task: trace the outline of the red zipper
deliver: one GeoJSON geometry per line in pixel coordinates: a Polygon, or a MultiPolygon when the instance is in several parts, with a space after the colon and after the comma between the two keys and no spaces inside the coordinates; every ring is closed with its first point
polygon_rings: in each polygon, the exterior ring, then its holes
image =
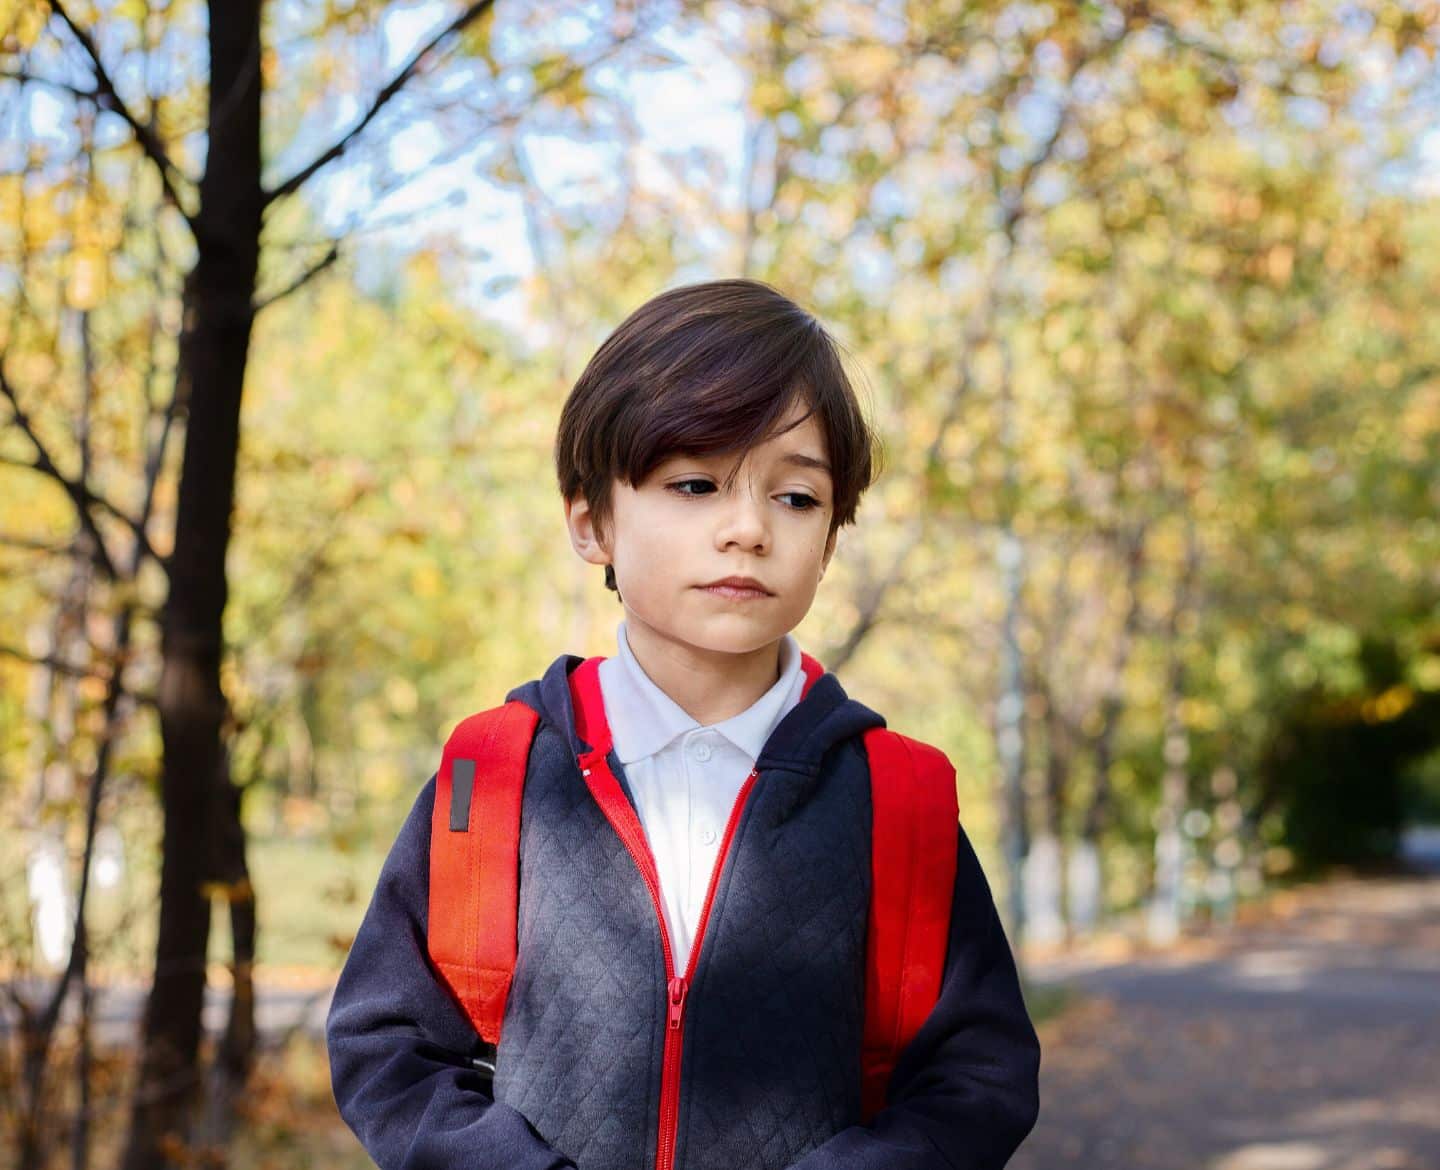
{"type": "Polygon", "coordinates": [[[631,855],[649,891],[659,925],[667,981],[666,1000],[666,1026],[662,1060],[662,1080],[657,1143],[656,1170],[672,1170],[678,1114],[680,1069],[685,1007],[721,872],[742,812],[759,772],[753,767],[743,783],[733,804],[710,880],[684,976],[675,975],[673,952],[664,916],[658,872],[641,823],[625,799],[603,753],[593,751],[580,758],[581,767],[606,816],[631,855]],[[601,785],[589,779],[593,769],[603,770],[607,782],[601,785]]]}
{"type": "Polygon", "coordinates": [[[676,978],[673,971],[673,958],[661,908],[658,881],[650,887],[660,921],[668,981],[668,1010],[664,1051],[656,1170],[672,1170],[678,1117],[681,1058],[685,1004],[709,918],[720,875],[741,814],[758,773],[753,767],[741,788],[732,809],[710,877],[705,899],[684,975],[676,978]]]}

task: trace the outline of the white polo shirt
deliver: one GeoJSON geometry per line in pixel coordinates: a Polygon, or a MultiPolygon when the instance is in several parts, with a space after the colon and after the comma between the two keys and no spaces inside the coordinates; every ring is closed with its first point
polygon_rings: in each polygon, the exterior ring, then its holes
{"type": "Polygon", "coordinates": [[[781,639],[778,680],[746,710],[714,725],[701,725],[653,682],[633,656],[622,620],[617,631],[618,654],[602,661],[597,674],[615,751],[632,793],[657,866],[666,925],[670,935],[676,974],[684,972],[726,825],[741,787],[775,726],[798,703],[805,681],[798,642],[788,633],[781,639]]]}

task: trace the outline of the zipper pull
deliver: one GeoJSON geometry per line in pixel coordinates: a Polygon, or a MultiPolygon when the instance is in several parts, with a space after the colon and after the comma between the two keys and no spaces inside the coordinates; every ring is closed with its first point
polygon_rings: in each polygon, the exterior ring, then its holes
{"type": "Polygon", "coordinates": [[[672,1030],[680,1027],[688,985],[686,979],[682,976],[670,978],[669,985],[668,1008],[668,1025],[672,1030]]]}

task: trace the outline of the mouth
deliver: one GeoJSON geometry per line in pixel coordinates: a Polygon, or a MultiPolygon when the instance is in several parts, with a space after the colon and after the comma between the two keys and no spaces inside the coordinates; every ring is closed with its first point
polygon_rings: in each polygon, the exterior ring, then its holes
{"type": "Polygon", "coordinates": [[[756,584],[741,584],[730,580],[726,580],[697,587],[715,596],[735,600],[747,600],[767,598],[773,595],[756,584]]]}

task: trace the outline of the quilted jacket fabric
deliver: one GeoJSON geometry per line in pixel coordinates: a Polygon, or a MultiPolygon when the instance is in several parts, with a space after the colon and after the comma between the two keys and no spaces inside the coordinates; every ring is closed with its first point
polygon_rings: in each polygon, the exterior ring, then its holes
{"type": "MultiPolygon", "coordinates": [[[[827,671],[777,725],[755,765],[759,774],[723,863],[687,1002],[674,1156],[676,1170],[999,1170],[1033,1126],[1037,1115],[1039,1047],[987,882],[962,827],[948,953],[939,1001],[895,1067],[885,1108],[867,1125],[859,1124],[866,918],[869,894],[869,780],[860,734],[884,718],[848,696],[827,671]]],[[[490,1092],[471,1063],[481,1041],[429,964],[425,941],[433,777],[424,785],[389,855],[333,996],[327,1026],[333,1089],[341,1114],[381,1169],[646,1170],[656,1164],[667,984],[658,918],[637,866],[582,780],[576,758],[589,748],[576,734],[567,676],[583,659],[563,654],[537,679],[509,692],[539,714],[522,806],[518,954],[490,1092]]],[[[612,752],[608,763],[624,789],[623,768],[612,752]]]]}

